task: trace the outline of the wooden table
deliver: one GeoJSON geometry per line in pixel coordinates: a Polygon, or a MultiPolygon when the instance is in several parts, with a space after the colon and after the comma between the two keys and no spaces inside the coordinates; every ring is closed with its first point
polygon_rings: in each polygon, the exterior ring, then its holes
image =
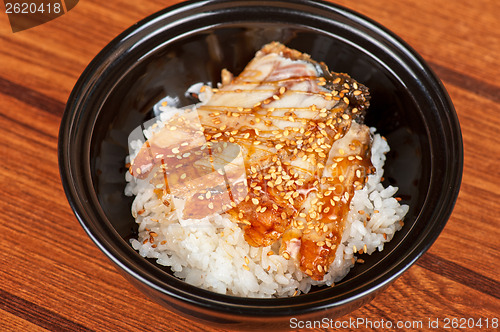
{"type": "MultiPolygon", "coordinates": [[[[0,254],[0,329],[16,331],[33,330],[160,331],[212,330],[168,311],[149,300],[128,283],[86,235],[74,216],[64,195],[59,176],[57,160],[57,139],[59,123],[69,94],[77,79],[91,59],[119,33],[137,21],[177,1],[82,0],[68,13],[48,23],[22,32],[12,33],[3,6],[0,16],[0,136],[3,142],[0,146],[0,212],[0,236],[3,249],[0,254]]],[[[462,187],[455,209],[445,229],[430,250],[409,270],[375,300],[340,320],[347,321],[362,318],[379,324],[383,321],[421,322],[426,326],[430,320],[439,320],[441,328],[446,320],[467,318],[482,319],[483,330],[487,321],[500,318],[499,258],[500,156],[500,31],[499,27],[500,2],[496,0],[426,0],[412,1],[390,0],[335,1],[368,16],[389,28],[413,46],[428,62],[445,84],[456,107],[463,131],[465,161],[462,187]]]]}

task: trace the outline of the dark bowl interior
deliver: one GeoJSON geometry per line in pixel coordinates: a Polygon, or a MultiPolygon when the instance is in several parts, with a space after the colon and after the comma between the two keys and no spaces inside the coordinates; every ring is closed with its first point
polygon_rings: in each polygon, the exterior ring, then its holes
{"type": "Polygon", "coordinates": [[[462,144],[459,124],[452,104],[443,86],[421,58],[397,37],[370,20],[338,6],[313,1],[196,1],[169,8],[133,26],[114,40],[95,58],[82,75],[70,96],[61,126],[59,149],[61,176],[70,203],[77,217],[94,242],[117,264],[128,279],[155,300],[182,313],[234,327],[255,327],[262,323],[285,324],[290,317],[337,317],[351,311],[370,299],[398,276],[429,248],[444,226],[451,212],[459,190],[462,170],[462,144]],[[128,153],[127,139],[132,130],[154,116],[153,105],[167,95],[180,107],[196,102],[184,92],[192,84],[198,82],[219,82],[221,69],[226,68],[238,74],[262,45],[275,40],[309,54],[313,59],[324,62],[334,71],[347,73],[370,88],[372,99],[366,121],[386,137],[391,147],[385,167],[385,182],[399,187],[399,195],[410,208],[403,228],[383,250],[363,258],[366,264],[357,264],[343,281],[334,287],[317,288],[309,294],[287,299],[247,299],[216,294],[190,286],[172,276],[169,270],[141,257],[129,246],[128,239],[136,233],[136,226],[130,212],[131,198],[124,195],[125,158],[128,153]]]}

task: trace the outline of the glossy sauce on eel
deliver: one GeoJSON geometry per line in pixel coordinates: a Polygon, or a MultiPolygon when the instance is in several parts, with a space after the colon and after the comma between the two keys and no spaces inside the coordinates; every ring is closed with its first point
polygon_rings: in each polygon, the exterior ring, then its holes
{"type": "MultiPolygon", "coordinates": [[[[290,260],[294,260],[303,272],[315,280],[321,281],[333,261],[345,227],[345,221],[354,192],[364,186],[367,176],[373,171],[370,159],[371,143],[370,129],[362,123],[370,98],[368,89],[346,74],[330,72],[325,64],[314,61],[308,55],[274,42],[262,47],[239,75],[235,76],[226,70],[222,71],[222,82],[217,88],[203,87],[200,94],[204,102],[170,117],[162,128],[158,128],[150,139],[146,141],[130,164],[130,173],[135,177],[149,180],[155,187],[155,193],[160,198],[172,195],[179,199],[176,208],[182,218],[197,219],[215,213],[224,213],[244,229],[246,242],[254,247],[269,246],[280,240],[279,254],[290,260]]],[[[163,204],[172,204],[171,200],[165,199],[163,204]]]]}

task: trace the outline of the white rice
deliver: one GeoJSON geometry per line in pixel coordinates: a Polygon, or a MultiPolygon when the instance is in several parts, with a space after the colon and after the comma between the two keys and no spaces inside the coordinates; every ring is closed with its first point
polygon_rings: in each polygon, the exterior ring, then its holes
{"type": "MultiPolygon", "coordinates": [[[[369,175],[365,187],[355,192],[351,205],[341,243],[337,248],[336,257],[324,279],[320,282],[312,280],[297,267],[294,262],[276,254],[268,255],[270,251],[279,252],[279,241],[268,247],[251,247],[244,238],[244,231],[226,215],[212,215],[200,220],[179,220],[172,208],[164,205],[153,191],[154,187],[149,183],[148,179],[140,180],[127,173],[126,178],[128,183],[125,190],[126,195],[135,196],[132,206],[132,213],[139,226],[138,239],[132,239],[131,244],[141,256],[155,259],[158,264],[171,267],[174,275],[190,284],[219,293],[247,297],[285,297],[300,293],[307,293],[313,285],[330,285],[341,280],[354,265],[357,258],[354,251],[362,250],[367,254],[383,250],[384,244],[392,239],[396,231],[402,228],[401,222],[408,210],[408,205],[402,205],[393,197],[399,188],[391,186],[385,187],[381,184],[385,155],[389,150],[389,144],[372,128],[372,163],[376,170],[373,174],[369,175]],[[145,211],[139,215],[138,211],[145,211]]],[[[131,156],[135,155],[141,147],[142,142],[131,142],[131,156]]],[[[143,131],[147,139],[153,134],[150,127],[143,131]]],[[[166,120],[164,116],[160,116],[160,122],[166,120]]]]}

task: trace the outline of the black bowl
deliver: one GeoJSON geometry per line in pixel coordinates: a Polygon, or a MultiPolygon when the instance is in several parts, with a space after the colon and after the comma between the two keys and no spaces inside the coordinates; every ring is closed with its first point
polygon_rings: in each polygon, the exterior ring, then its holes
{"type": "Polygon", "coordinates": [[[69,98],[60,128],[59,145],[60,171],[64,188],[74,213],[89,236],[131,282],[154,300],[177,312],[206,322],[233,329],[259,328],[271,326],[289,328],[292,316],[296,321],[340,317],[370,300],[412,265],[433,243],[447,222],[458,194],[462,171],[463,154],[460,128],[454,108],[444,87],[420,56],[399,38],[373,21],[339,6],[317,1],[208,1],[187,2],[166,9],[134,25],[115,39],[97,55],[81,76],[69,98]],[[262,45],[274,40],[312,55],[313,59],[325,62],[333,71],[346,72],[370,88],[372,100],[366,121],[387,138],[392,149],[386,162],[385,181],[400,188],[399,194],[410,207],[404,227],[382,251],[363,258],[365,263],[354,268],[345,279],[334,287],[316,288],[311,293],[291,298],[273,299],[256,299],[225,296],[191,286],[172,276],[168,270],[142,257],[132,249],[128,241],[135,231],[135,224],[130,212],[131,199],[123,194],[124,189],[125,157],[128,153],[127,137],[132,130],[153,116],[152,106],[165,96],[170,96],[180,107],[194,102],[184,92],[194,82],[219,82],[222,67],[238,73],[262,45]]]}

